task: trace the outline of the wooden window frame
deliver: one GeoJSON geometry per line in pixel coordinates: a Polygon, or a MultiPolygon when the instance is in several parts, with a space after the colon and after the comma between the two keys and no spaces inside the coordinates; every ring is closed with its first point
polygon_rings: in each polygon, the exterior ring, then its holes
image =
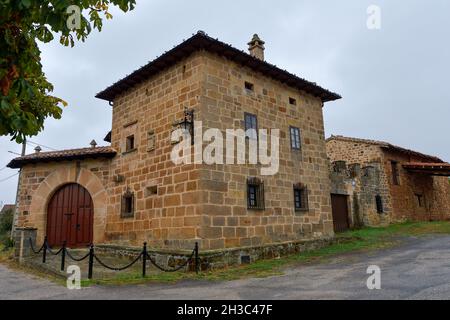
{"type": "Polygon", "coordinates": [[[306,185],[299,183],[298,184],[294,184],[293,188],[294,202],[294,208],[296,212],[304,212],[309,211],[309,204],[308,189],[306,185]],[[299,195],[300,199],[300,203],[298,203],[297,198],[297,194],[299,195]]]}
{"type": "Polygon", "coordinates": [[[247,138],[255,140],[258,140],[258,119],[257,115],[250,113],[245,112],[244,115],[244,128],[246,135],[247,138]],[[247,135],[247,131],[251,129],[254,129],[256,133],[256,137],[250,136],[247,135]],[[249,124],[251,125],[249,126],[255,126],[255,128],[246,126],[249,124]],[[249,119],[250,119],[250,121],[246,121],[249,119]]]}
{"type": "Polygon", "coordinates": [[[125,140],[125,153],[129,153],[135,151],[136,149],[136,144],[135,135],[133,134],[128,136],[127,136],[125,140]]]}
{"type": "Polygon", "coordinates": [[[301,132],[300,128],[292,126],[290,126],[289,129],[290,140],[291,150],[293,150],[300,151],[301,149],[302,144],[301,143],[301,132]]]}
{"type": "Polygon", "coordinates": [[[264,183],[261,179],[252,177],[247,179],[247,209],[250,210],[256,210],[261,211],[265,210],[265,202],[264,187],[264,183]],[[254,194],[254,199],[250,197],[254,194]],[[254,201],[254,203],[251,202],[254,201]]]}

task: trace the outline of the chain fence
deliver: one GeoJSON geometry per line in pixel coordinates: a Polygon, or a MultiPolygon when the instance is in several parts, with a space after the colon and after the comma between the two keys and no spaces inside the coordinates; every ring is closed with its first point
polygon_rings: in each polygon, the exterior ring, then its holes
{"type": "Polygon", "coordinates": [[[90,245],[88,253],[81,257],[74,257],[67,247],[67,242],[64,240],[62,247],[57,251],[55,251],[49,246],[47,237],[45,237],[43,245],[41,246],[39,250],[35,250],[32,239],[29,239],[31,251],[37,255],[42,253],[42,263],[46,263],[47,257],[47,252],[54,256],[58,256],[61,255],[61,271],[65,271],[66,257],[76,262],[81,262],[88,259],[88,279],[93,279],[93,274],[94,262],[96,262],[102,267],[112,271],[123,271],[130,268],[140,261],[142,264],[142,276],[145,277],[147,269],[147,261],[148,261],[159,270],[165,272],[177,272],[191,264],[195,265],[195,272],[198,273],[200,269],[199,247],[197,241],[192,252],[189,256],[185,256],[187,260],[179,266],[174,268],[166,268],[158,264],[154,258],[148,253],[147,247],[147,243],[143,243],[143,248],[139,255],[131,262],[124,266],[117,267],[108,265],[103,261],[100,258],[95,252],[95,248],[93,244],[90,245]]]}

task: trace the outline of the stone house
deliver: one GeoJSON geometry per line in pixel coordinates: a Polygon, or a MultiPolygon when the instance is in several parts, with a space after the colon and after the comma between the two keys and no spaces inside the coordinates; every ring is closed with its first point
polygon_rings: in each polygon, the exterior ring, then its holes
{"type": "Polygon", "coordinates": [[[336,231],[340,231],[356,225],[364,225],[373,226],[408,220],[419,221],[446,220],[450,219],[450,164],[436,157],[390,144],[386,142],[337,136],[332,136],[326,140],[327,153],[331,163],[331,173],[333,217],[336,231]]]}
{"type": "MultiPolygon", "coordinates": [[[[203,250],[248,247],[307,239],[328,239],[334,235],[330,198],[329,164],[327,159],[322,108],[325,102],[337,100],[340,96],[264,61],[264,42],[255,35],[249,45],[249,54],[208,36],[202,31],[98,94],[98,98],[108,101],[113,113],[112,129],[105,139],[111,146],[97,147],[95,141],[90,148],[49,152],[38,152],[11,160],[9,167],[21,169],[17,227],[36,230],[38,243],[47,235],[51,245],[60,245],[65,239],[72,247],[82,247],[91,243],[139,246],[146,240],[152,248],[175,249],[191,249],[196,241],[203,250]],[[195,121],[201,121],[203,132],[213,127],[224,133],[228,129],[280,129],[279,170],[275,175],[261,175],[261,165],[247,163],[242,165],[194,163],[177,165],[170,158],[176,142],[172,136],[174,129],[183,124],[190,134],[199,129],[195,121]]],[[[245,143],[258,138],[248,136],[245,143]]]]}

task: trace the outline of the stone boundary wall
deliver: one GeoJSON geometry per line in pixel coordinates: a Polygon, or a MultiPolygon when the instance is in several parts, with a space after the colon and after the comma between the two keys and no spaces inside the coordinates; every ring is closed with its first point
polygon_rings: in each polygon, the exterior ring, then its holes
{"type": "MultiPolygon", "coordinates": [[[[199,254],[202,271],[222,269],[231,266],[253,263],[260,260],[271,259],[277,259],[286,256],[315,250],[337,243],[341,243],[349,240],[349,238],[337,238],[332,237],[324,239],[294,241],[251,247],[236,248],[223,250],[203,251],[200,247],[199,254]]],[[[149,255],[153,257],[158,264],[167,268],[174,268],[184,263],[186,259],[193,252],[186,250],[175,251],[165,250],[153,250],[149,249],[149,255]]],[[[96,251],[105,254],[124,256],[132,258],[137,256],[141,252],[142,248],[138,247],[127,247],[111,245],[100,245],[96,247],[96,251]]]]}

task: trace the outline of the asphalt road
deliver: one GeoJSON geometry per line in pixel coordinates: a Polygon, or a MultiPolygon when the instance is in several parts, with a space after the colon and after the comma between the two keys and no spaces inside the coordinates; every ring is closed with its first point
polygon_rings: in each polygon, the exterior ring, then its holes
{"type": "Polygon", "coordinates": [[[96,286],[79,290],[69,290],[54,283],[8,269],[0,264],[0,299],[179,299],[183,300],[200,299],[267,299],[271,300],[282,299],[450,299],[450,236],[430,236],[425,238],[409,238],[403,245],[390,249],[386,249],[368,254],[351,254],[335,258],[326,263],[294,267],[289,268],[284,275],[262,279],[249,279],[225,282],[187,281],[172,285],[164,284],[152,284],[135,286],[107,287],[96,286]],[[378,265],[381,270],[381,290],[368,290],[366,283],[368,278],[367,269],[371,265],[378,265]]]}

